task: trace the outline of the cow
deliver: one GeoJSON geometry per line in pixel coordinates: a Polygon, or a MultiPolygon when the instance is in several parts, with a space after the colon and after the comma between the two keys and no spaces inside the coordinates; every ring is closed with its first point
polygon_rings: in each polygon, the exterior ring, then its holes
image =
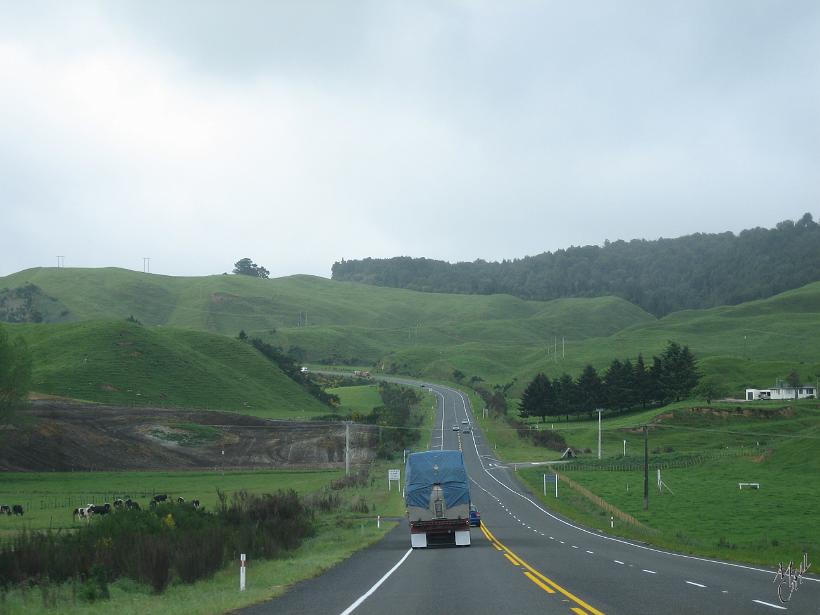
{"type": "Polygon", "coordinates": [[[195,499],[191,501],[191,503],[192,507],[197,510],[200,508],[200,501],[197,499],[195,499]]]}
{"type": "Polygon", "coordinates": [[[12,506],[12,511],[14,515],[18,515],[23,516],[24,512],[22,505],[20,505],[16,504],[12,506]]]}
{"type": "Polygon", "coordinates": [[[90,511],[94,514],[98,514],[103,515],[108,514],[111,510],[111,505],[108,503],[101,505],[95,505],[91,504],[89,507],[90,511]]]}
{"type": "Polygon", "coordinates": [[[153,501],[158,503],[166,501],[168,497],[167,494],[158,494],[153,496],[153,501]]]}
{"type": "Polygon", "coordinates": [[[129,498],[125,500],[125,506],[127,510],[140,510],[140,507],[138,503],[129,498]]]}
{"type": "Polygon", "coordinates": [[[0,505],[0,514],[6,513],[9,517],[12,513],[11,507],[7,505],[0,505]]]}
{"type": "Polygon", "coordinates": [[[86,507],[78,508],[74,509],[73,513],[73,517],[76,519],[83,519],[88,523],[93,513],[91,509],[93,505],[89,505],[86,507]]]}
{"type": "Polygon", "coordinates": [[[177,498],[177,504],[184,504],[185,502],[184,498],[180,496],[180,497],[177,498]]]}
{"type": "Polygon", "coordinates": [[[115,499],[113,504],[115,509],[120,510],[123,508],[124,504],[124,500],[120,498],[116,498],[118,499],[115,499]]]}

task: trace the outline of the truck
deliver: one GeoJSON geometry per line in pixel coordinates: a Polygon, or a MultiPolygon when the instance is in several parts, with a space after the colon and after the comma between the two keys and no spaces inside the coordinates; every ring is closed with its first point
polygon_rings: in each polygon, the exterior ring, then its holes
{"type": "Polygon", "coordinates": [[[470,490],[462,453],[453,449],[412,453],[407,457],[405,477],[405,499],[412,548],[423,548],[431,544],[453,544],[460,546],[470,546],[470,490]]]}

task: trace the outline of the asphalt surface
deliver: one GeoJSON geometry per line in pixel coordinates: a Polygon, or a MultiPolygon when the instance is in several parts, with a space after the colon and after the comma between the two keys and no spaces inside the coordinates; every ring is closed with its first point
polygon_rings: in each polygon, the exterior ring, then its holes
{"type": "Polygon", "coordinates": [[[808,576],[787,604],[779,603],[771,570],[675,554],[590,531],[553,515],[519,484],[512,469],[494,459],[479,430],[474,427],[470,435],[451,430],[467,417],[475,425],[468,399],[456,390],[429,384],[440,400],[432,448],[462,449],[471,483],[471,498],[481,512],[486,532],[473,527],[471,547],[447,547],[410,550],[407,523],[402,523],[377,544],[358,553],[321,576],[298,584],[281,598],[243,610],[247,614],[303,613],[337,615],[448,613],[479,614],[517,613],[580,615],[750,615],[770,613],[820,614],[820,581],[808,576]]]}

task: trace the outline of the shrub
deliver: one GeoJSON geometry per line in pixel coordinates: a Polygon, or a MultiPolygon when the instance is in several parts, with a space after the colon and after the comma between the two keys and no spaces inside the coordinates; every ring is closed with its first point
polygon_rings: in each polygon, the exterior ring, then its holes
{"type": "Polygon", "coordinates": [[[71,533],[23,531],[0,545],[0,588],[21,584],[39,584],[60,583],[70,579],[80,580],[79,597],[90,602],[108,598],[108,583],[121,578],[129,578],[149,586],[155,593],[161,593],[175,577],[186,584],[211,576],[225,564],[226,557],[243,552],[257,558],[271,557],[296,547],[313,532],[314,509],[331,510],[340,506],[340,496],[329,491],[315,497],[311,505],[305,504],[293,490],[262,496],[241,492],[234,495],[229,504],[224,494],[219,493],[221,505],[215,514],[188,505],[168,503],[150,509],[122,511],[94,518],[91,523],[71,533]]]}
{"type": "Polygon", "coordinates": [[[568,446],[564,437],[558,432],[550,430],[533,430],[528,433],[533,443],[537,446],[548,448],[552,450],[563,452],[568,446]]]}

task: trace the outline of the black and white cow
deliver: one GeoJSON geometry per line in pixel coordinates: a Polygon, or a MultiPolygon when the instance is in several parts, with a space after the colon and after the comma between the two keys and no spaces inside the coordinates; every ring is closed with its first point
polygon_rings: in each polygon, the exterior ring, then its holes
{"type": "Polygon", "coordinates": [[[110,503],[106,503],[102,505],[95,505],[93,504],[89,505],[90,511],[94,514],[104,515],[110,513],[112,508],[110,503]]]}
{"type": "Polygon", "coordinates": [[[9,517],[12,513],[12,511],[11,506],[7,505],[0,505],[0,514],[6,513],[9,517]]]}
{"type": "Polygon", "coordinates": [[[88,523],[93,515],[93,513],[91,509],[93,505],[89,504],[87,507],[83,507],[74,509],[73,514],[74,520],[84,519],[88,523]]]}
{"type": "Polygon", "coordinates": [[[12,511],[14,515],[18,515],[23,516],[24,513],[23,506],[18,504],[16,504],[12,506],[12,511]]]}
{"type": "Polygon", "coordinates": [[[200,501],[197,499],[195,499],[191,501],[191,506],[192,504],[193,508],[198,510],[200,507],[200,501]]]}

